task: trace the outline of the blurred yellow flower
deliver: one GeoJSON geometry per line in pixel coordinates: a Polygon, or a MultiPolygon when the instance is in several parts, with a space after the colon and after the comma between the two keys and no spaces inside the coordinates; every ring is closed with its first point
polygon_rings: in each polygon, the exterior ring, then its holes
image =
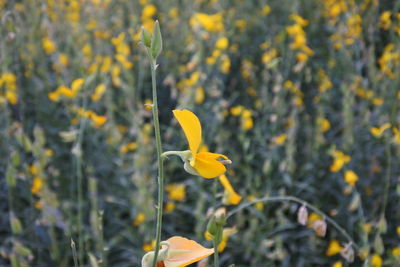
{"type": "Polygon", "coordinates": [[[42,44],[43,50],[44,50],[46,54],[50,54],[54,53],[56,49],[56,45],[55,44],[50,38],[46,37],[45,36],[42,40],[42,44]]]}
{"type": "Polygon", "coordinates": [[[157,10],[157,9],[155,5],[151,4],[145,6],[142,11],[142,21],[149,20],[147,19],[152,19],[155,14],[156,16],[157,10]]]}
{"type": "Polygon", "coordinates": [[[268,5],[264,5],[260,11],[260,14],[265,16],[269,14],[270,14],[271,10],[270,6],[268,5]]]}
{"type": "Polygon", "coordinates": [[[130,142],[126,144],[121,146],[120,149],[120,153],[125,154],[130,151],[133,151],[137,149],[138,145],[138,143],[136,142],[130,142]]]}
{"type": "Polygon", "coordinates": [[[230,113],[234,116],[238,116],[243,112],[244,108],[243,106],[239,105],[237,106],[235,106],[230,109],[230,113]]]}
{"type": "MultiPolygon", "coordinates": [[[[260,211],[263,211],[264,209],[264,203],[262,202],[258,202],[254,204],[255,208],[260,211]]],[[[256,199],[257,198],[253,195],[249,195],[247,198],[248,201],[250,202],[256,199]]]]}
{"type": "Polygon", "coordinates": [[[398,247],[394,247],[391,252],[392,252],[392,255],[396,257],[400,257],[400,246],[396,246],[398,247]]]}
{"type": "Polygon", "coordinates": [[[141,212],[137,214],[133,222],[132,221],[133,226],[138,226],[144,222],[146,218],[145,214],[141,212]]]}
{"type": "Polygon", "coordinates": [[[280,135],[279,135],[273,138],[272,140],[274,144],[278,145],[278,146],[283,144],[286,140],[287,138],[287,134],[282,134],[280,135]]]}
{"type": "Polygon", "coordinates": [[[104,84],[99,84],[95,89],[93,94],[91,95],[91,99],[96,102],[97,101],[99,101],[103,95],[106,90],[106,85],[104,84]]]}
{"type": "Polygon", "coordinates": [[[215,47],[217,49],[223,50],[227,49],[228,45],[229,47],[229,42],[228,38],[224,37],[219,38],[216,42],[215,47]]]}
{"type": "Polygon", "coordinates": [[[145,243],[142,248],[143,248],[143,250],[147,252],[150,251],[154,250],[156,243],[156,241],[154,240],[149,243],[145,243]]]}
{"type": "Polygon", "coordinates": [[[173,183],[175,184],[171,184],[167,185],[165,189],[168,193],[168,198],[171,200],[179,201],[183,201],[185,199],[186,195],[186,185],[184,184],[179,184],[173,183]]]}
{"type": "Polygon", "coordinates": [[[221,158],[228,161],[230,160],[225,155],[207,152],[198,152],[202,139],[202,132],[201,125],[199,120],[195,114],[188,110],[173,110],[173,114],[178,121],[181,126],[188,141],[191,153],[191,157],[188,162],[185,163],[185,170],[193,174],[197,174],[205,178],[214,178],[225,173],[226,169],[222,162],[217,160],[221,158]]]}
{"type": "Polygon", "coordinates": [[[372,255],[371,260],[371,265],[374,267],[381,267],[383,262],[383,261],[380,255],[376,253],[372,255]]]}
{"type": "MultiPolygon", "coordinates": [[[[236,233],[237,231],[236,227],[231,227],[229,228],[224,228],[222,232],[222,237],[221,241],[218,246],[218,252],[222,252],[225,250],[229,237],[236,233]]],[[[205,235],[206,240],[210,240],[209,241],[213,239],[213,237],[209,232],[205,232],[204,237],[205,235]]]]}
{"type": "Polygon", "coordinates": [[[330,257],[335,255],[339,253],[344,247],[341,246],[339,242],[340,241],[335,240],[331,240],[329,243],[329,245],[325,253],[326,255],[326,256],[330,257]]]}
{"type": "Polygon", "coordinates": [[[351,157],[350,156],[345,154],[342,151],[336,150],[331,153],[332,157],[333,155],[334,160],[331,166],[330,167],[330,171],[333,172],[337,172],[341,170],[343,166],[351,161],[351,157]]]}
{"type": "Polygon", "coordinates": [[[168,201],[165,206],[165,211],[166,213],[170,213],[175,210],[176,206],[176,204],[172,201],[168,201]]]}
{"type": "Polygon", "coordinates": [[[343,267],[343,265],[341,261],[337,261],[331,266],[334,267],[343,267]]]}
{"type": "Polygon", "coordinates": [[[358,176],[354,171],[350,170],[346,170],[344,176],[344,181],[349,185],[352,187],[354,187],[359,178],[358,177],[358,176]]]}
{"type": "Polygon", "coordinates": [[[202,27],[207,31],[216,33],[220,32],[224,29],[222,13],[218,13],[210,15],[203,13],[196,13],[191,17],[189,22],[191,26],[195,28],[202,27]]]}
{"type": "Polygon", "coordinates": [[[390,123],[386,123],[381,126],[379,127],[371,127],[370,130],[371,133],[374,137],[379,138],[382,136],[385,131],[391,127],[391,124],[390,123]]]}
{"type": "Polygon", "coordinates": [[[326,132],[331,128],[331,125],[328,119],[322,117],[318,117],[317,120],[317,124],[321,132],[325,133],[326,132]]]}
{"type": "Polygon", "coordinates": [[[322,221],[323,220],[322,216],[321,216],[318,214],[314,212],[310,213],[312,214],[309,214],[307,223],[307,227],[309,228],[313,228],[314,222],[318,221],[322,221]]]}
{"type": "Polygon", "coordinates": [[[39,193],[42,189],[44,185],[43,179],[39,177],[35,177],[33,180],[31,188],[31,193],[35,195],[38,195],[39,193]]]}
{"type": "Polygon", "coordinates": [[[383,28],[384,30],[388,30],[390,26],[392,21],[391,20],[391,11],[386,11],[382,13],[379,19],[379,27],[383,28]]]}
{"type": "Polygon", "coordinates": [[[223,186],[225,190],[224,197],[224,204],[237,205],[238,205],[242,198],[240,195],[235,192],[227,177],[223,174],[224,175],[219,176],[219,180],[223,186]]]}
{"type": "Polygon", "coordinates": [[[200,104],[203,103],[203,102],[205,98],[205,93],[203,87],[197,87],[195,93],[195,102],[196,104],[200,104]]]}

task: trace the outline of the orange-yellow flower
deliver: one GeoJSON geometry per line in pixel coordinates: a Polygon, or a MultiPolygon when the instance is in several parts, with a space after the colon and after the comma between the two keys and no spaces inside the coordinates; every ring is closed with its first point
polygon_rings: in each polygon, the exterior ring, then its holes
{"type": "MultiPolygon", "coordinates": [[[[196,242],[183,237],[178,236],[174,236],[165,241],[162,242],[162,247],[159,253],[157,267],[182,267],[187,266],[213,254],[215,249],[208,249],[202,246],[196,242]]],[[[154,256],[154,252],[148,252],[142,259],[142,266],[144,267],[151,266],[154,256]]]]}
{"type": "Polygon", "coordinates": [[[173,110],[173,114],[178,121],[181,126],[188,141],[191,154],[191,156],[187,162],[185,162],[185,170],[192,174],[197,174],[205,178],[214,178],[221,175],[225,173],[226,169],[222,162],[217,160],[221,158],[224,159],[229,163],[230,162],[227,156],[221,154],[206,152],[199,152],[199,148],[202,140],[202,131],[200,122],[198,118],[195,114],[188,110],[173,110]]]}

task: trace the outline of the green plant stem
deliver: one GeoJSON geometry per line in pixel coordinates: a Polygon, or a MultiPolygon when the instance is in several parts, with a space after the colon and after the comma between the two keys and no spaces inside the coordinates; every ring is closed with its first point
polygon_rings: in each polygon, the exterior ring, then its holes
{"type": "MultiPolygon", "coordinates": [[[[77,139],[73,147],[73,152],[75,156],[76,164],[77,189],[78,209],[77,214],[78,248],[78,264],[83,264],[84,253],[83,242],[83,215],[82,211],[83,201],[83,185],[82,162],[82,144],[84,131],[86,123],[86,118],[82,117],[79,124],[79,129],[77,139]]],[[[86,98],[84,98],[82,106],[85,110],[86,108],[87,102],[86,98]]]]}
{"type": "Polygon", "coordinates": [[[162,223],[163,205],[164,182],[163,179],[163,157],[161,156],[162,152],[162,147],[160,129],[159,123],[158,108],[157,98],[156,81],[156,60],[151,60],[151,70],[152,84],[153,104],[152,108],[155,134],[156,142],[157,155],[158,171],[158,196],[157,213],[156,236],[156,243],[153,262],[152,266],[155,267],[157,263],[157,259],[160,248],[161,234],[162,223]]]}
{"type": "Polygon", "coordinates": [[[347,239],[356,250],[359,250],[359,247],[345,230],[326,214],[311,204],[299,198],[292,196],[285,196],[267,197],[269,196],[257,199],[256,199],[250,202],[245,203],[234,209],[228,213],[227,218],[227,219],[236,213],[256,203],[263,202],[274,202],[291,201],[304,205],[313,211],[319,214],[336,229],[347,239]]]}
{"type": "Polygon", "coordinates": [[[214,251],[214,267],[219,267],[219,260],[218,245],[216,240],[214,237],[213,241],[214,251]]]}
{"type": "Polygon", "coordinates": [[[390,185],[391,171],[391,167],[392,155],[390,145],[390,141],[387,141],[386,148],[387,165],[385,181],[385,186],[384,191],[382,208],[381,215],[381,219],[384,219],[385,215],[385,212],[388,200],[389,194],[390,185]]]}

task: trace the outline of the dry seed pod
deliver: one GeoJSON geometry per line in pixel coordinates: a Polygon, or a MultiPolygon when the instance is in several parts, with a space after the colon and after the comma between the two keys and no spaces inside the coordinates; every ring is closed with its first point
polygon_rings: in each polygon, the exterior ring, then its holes
{"type": "Polygon", "coordinates": [[[340,251],[341,256],[348,262],[351,263],[354,261],[354,249],[352,248],[352,244],[351,242],[347,244],[346,244],[344,248],[340,251]]]}
{"type": "Polygon", "coordinates": [[[307,226],[308,218],[308,213],[307,209],[305,205],[302,205],[298,211],[297,218],[298,223],[300,223],[300,224],[305,226],[306,224],[307,226]]]}
{"type": "Polygon", "coordinates": [[[327,226],[326,222],[321,220],[318,220],[313,223],[313,228],[317,234],[318,236],[323,237],[325,236],[326,232],[327,226]]]}

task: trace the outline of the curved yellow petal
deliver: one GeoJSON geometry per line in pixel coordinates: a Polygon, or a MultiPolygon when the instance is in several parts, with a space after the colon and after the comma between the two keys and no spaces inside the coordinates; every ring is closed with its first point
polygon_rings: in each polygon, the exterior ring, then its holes
{"type": "Polygon", "coordinates": [[[202,131],[200,122],[198,118],[195,114],[188,110],[173,110],[173,113],[175,117],[178,121],[181,126],[188,141],[190,150],[191,150],[194,159],[201,143],[202,137],[202,131]]]}
{"type": "Polygon", "coordinates": [[[191,162],[192,167],[199,173],[199,175],[205,178],[214,178],[221,175],[225,173],[226,169],[224,165],[216,159],[221,158],[228,159],[225,155],[207,152],[199,152],[201,153],[197,153],[195,159],[193,163],[191,162]]]}
{"type": "Polygon", "coordinates": [[[225,192],[227,192],[228,197],[227,201],[228,199],[229,204],[236,205],[241,201],[242,197],[238,194],[236,193],[231,184],[226,176],[227,175],[222,175],[218,177],[225,190],[225,192]]]}
{"type": "Polygon", "coordinates": [[[196,242],[183,237],[175,236],[168,239],[167,241],[170,245],[169,254],[170,255],[167,259],[163,261],[165,267],[183,267],[191,264],[211,255],[214,253],[214,249],[208,249],[202,246],[196,242]]]}

